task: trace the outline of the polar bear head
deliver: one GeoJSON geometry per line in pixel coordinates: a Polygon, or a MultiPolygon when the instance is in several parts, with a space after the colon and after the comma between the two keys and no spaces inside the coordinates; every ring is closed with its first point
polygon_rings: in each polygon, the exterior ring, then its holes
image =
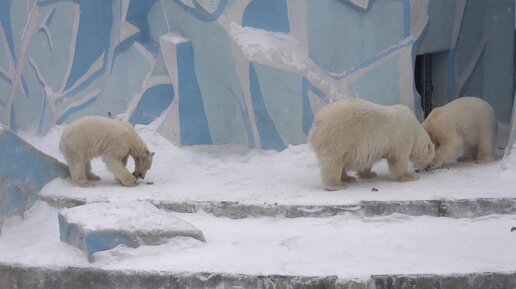
{"type": "Polygon", "coordinates": [[[418,129],[417,137],[415,141],[414,146],[410,155],[410,161],[414,164],[416,168],[421,170],[428,167],[435,157],[435,147],[431,140],[429,136],[421,126],[421,129],[418,129]]]}
{"type": "Polygon", "coordinates": [[[144,179],[147,171],[151,168],[154,154],[156,154],[154,152],[150,152],[147,150],[142,154],[137,155],[134,157],[135,163],[135,171],[132,173],[134,177],[144,179]]]}

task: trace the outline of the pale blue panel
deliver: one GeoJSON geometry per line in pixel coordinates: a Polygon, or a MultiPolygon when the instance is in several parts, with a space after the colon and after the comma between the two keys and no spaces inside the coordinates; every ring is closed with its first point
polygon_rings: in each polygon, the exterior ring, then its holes
{"type": "Polygon", "coordinates": [[[41,72],[46,82],[53,91],[59,91],[66,77],[67,70],[72,60],[70,57],[70,46],[72,45],[73,23],[73,19],[72,2],[56,2],[50,5],[40,7],[40,23],[44,23],[46,17],[50,12],[52,16],[48,18],[47,25],[50,33],[48,34],[42,29],[38,29],[33,36],[28,49],[28,54],[34,61],[41,72]],[[51,40],[53,48],[49,45],[51,40]]]}
{"type": "Polygon", "coordinates": [[[99,0],[80,1],[80,11],[81,15],[79,24],[72,69],[66,84],[66,88],[70,87],[87,72],[91,65],[105,52],[103,63],[105,65],[106,55],[110,45],[111,31],[113,23],[113,10],[111,1],[99,0]]]}
{"type": "Polygon", "coordinates": [[[159,37],[169,32],[167,25],[165,17],[165,11],[164,11],[160,1],[157,1],[152,7],[149,12],[146,18],[148,22],[149,29],[149,33],[151,38],[154,42],[159,43],[159,37]]]}
{"type": "Polygon", "coordinates": [[[282,138],[291,144],[298,145],[306,142],[306,135],[303,130],[303,102],[301,90],[302,82],[302,76],[297,74],[258,64],[254,64],[260,87],[266,108],[271,116],[273,122],[282,138]]]}
{"type": "Polygon", "coordinates": [[[17,60],[20,46],[20,42],[22,38],[23,30],[27,21],[28,16],[27,5],[26,1],[12,1],[10,8],[10,15],[11,27],[13,46],[13,51],[15,59],[17,60]]]}
{"type": "Polygon", "coordinates": [[[157,56],[157,61],[155,65],[154,69],[152,72],[152,76],[169,76],[168,73],[163,57],[161,53],[160,52],[157,56]]]}
{"type": "Polygon", "coordinates": [[[142,54],[133,45],[132,47],[120,54],[115,61],[111,74],[107,77],[105,86],[102,94],[99,103],[103,108],[101,112],[105,113],[110,112],[113,114],[118,114],[125,111],[130,100],[138,94],[145,78],[150,71],[151,67],[142,54]]]}
{"type": "Polygon", "coordinates": [[[386,105],[400,104],[399,69],[399,63],[398,58],[394,57],[373,70],[362,76],[350,86],[349,91],[350,95],[379,104],[386,105]]]}
{"type": "Polygon", "coordinates": [[[265,149],[284,150],[287,146],[279,134],[277,129],[267,109],[260,86],[254,65],[252,62],[249,67],[249,77],[250,89],[252,100],[253,110],[253,114],[255,118],[256,124],[260,137],[261,148],[265,149]]]}
{"type": "Polygon", "coordinates": [[[16,117],[17,131],[34,130],[38,127],[38,117],[40,114],[42,103],[42,98],[44,95],[43,86],[39,81],[34,70],[31,65],[27,63],[23,72],[24,78],[28,84],[27,86],[27,96],[22,96],[20,95],[14,99],[14,105],[16,112],[16,117]]]}
{"type": "Polygon", "coordinates": [[[171,29],[183,35],[192,41],[194,53],[195,68],[210,132],[214,144],[236,143],[247,145],[252,145],[252,134],[244,103],[242,89],[236,72],[230,39],[225,30],[216,22],[206,21],[208,16],[204,14],[199,15],[186,8],[176,2],[164,1],[163,4],[169,18],[171,29]]]}
{"type": "MultiPolygon", "coordinates": [[[[1,77],[0,78],[0,107],[2,107],[6,104],[3,102],[5,102],[10,86],[10,81],[8,81],[8,79],[1,77]]],[[[1,115],[1,111],[0,109],[0,113],[1,115]]]]}
{"type": "Polygon", "coordinates": [[[311,83],[309,81],[306,77],[303,77],[302,84],[303,109],[303,130],[306,135],[308,135],[313,122],[314,116],[310,101],[309,94],[310,92],[317,96],[318,98],[322,99],[325,95],[323,92],[311,83]]]}
{"type": "Polygon", "coordinates": [[[308,0],[308,33],[309,55],[315,62],[331,72],[340,73],[358,66],[365,60],[396,44],[405,38],[405,9],[403,0],[378,0],[366,11],[361,11],[336,1],[328,0],[308,0]]]}
{"type": "Polygon", "coordinates": [[[16,54],[15,51],[13,36],[11,28],[11,21],[10,10],[12,0],[5,0],[0,2],[0,24],[3,28],[3,29],[8,47],[8,51],[4,51],[4,45],[3,40],[0,40],[0,65],[6,65],[7,61],[6,54],[10,54],[14,59],[16,54]]]}
{"type": "MultiPolygon", "coordinates": [[[[447,50],[451,48],[452,32],[454,28],[455,16],[455,11],[456,1],[444,0],[431,0],[428,7],[429,21],[427,25],[427,30],[423,37],[425,37],[421,44],[417,53],[419,54],[430,53],[447,50]]],[[[424,13],[422,11],[418,13],[424,13]]]]}

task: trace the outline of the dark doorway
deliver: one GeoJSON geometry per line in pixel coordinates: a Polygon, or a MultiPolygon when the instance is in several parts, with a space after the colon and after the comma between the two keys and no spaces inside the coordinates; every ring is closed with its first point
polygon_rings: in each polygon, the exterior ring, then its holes
{"type": "Polygon", "coordinates": [[[415,83],[416,89],[421,96],[421,104],[424,114],[425,119],[432,110],[432,93],[433,89],[432,80],[432,54],[425,54],[423,55],[417,55],[416,57],[414,75],[415,79],[415,83]]]}

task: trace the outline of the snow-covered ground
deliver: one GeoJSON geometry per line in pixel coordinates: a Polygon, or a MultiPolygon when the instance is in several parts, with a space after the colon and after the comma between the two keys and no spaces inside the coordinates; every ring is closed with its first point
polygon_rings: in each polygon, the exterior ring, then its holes
{"type": "Polygon", "coordinates": [[[160,246],[144,246],[134,249],[123,247],[95,254],[95,262],[89,264],[83,252],[60,241],[56,209],[40,202],[31,210],[28,218],[22,222],[5,226],[0,241],[0,262],[16,263],[25,265],[58,267],[81,266],[107,269],[180,272],[204,272],[254,274],[275,274],[317,276],[335,275],[341,278],[354,278],[367,279],[371,274],[404,273],[465,273],[495,271],[516,271],[516,233],[510,233],[510,227],[516,224],[516,216],[491,216],[473,219],[455,219],[393,215],[384,217],[364,218],[341,216],[326,218],[249,218],[236,220],[215,217],[201,213],[176,215],[190,222],[203,231],[206,238],[206,243],[191,239],[174,239],[160,246]]]}
{"type": "MultiPolygon", "coordinates": [[[[405,216],[396,214],[382,217],[361,217],[345,215],[322,218],[247,218],[237,220],[217,217],[201,212],[193,214],[175,214],[203,231],[207,244],[191,239],[175,239],[159,246],[145,246],[134,249],[122,247],[95,254],[95,263],[89,263],[82,252],[60,241],[57,217],[58,210],[39,201],[26,215],[24,219],[12,218],[5,223],[0,240],[0,262],[17,263],[36,266],[83,266],[101,268],[153,271],[241,273],[246,274],[333,275],[343,278],[366,278],[373,274],[404,273],[465,273],[491,271],[516,271],[516,232],[510,233],[511,226],[516,226],[516,215],[492,215],[480,218],[462,219],[405,216]]],[[[57,195],[83,198],[90,202],[103,201],[159,200],[180,201],[232,201],[251,204],[276,203],[284,205],[349,204],[365,200],[399,200],[516,197],[516,150],[505,162],[506,169],[502,171],[502,160],[486,165],[452,163],[443,169],[422,173],[419,182],[399,183],[389,179],[385,162],[374,168],[380,175],[372,181],[359,180],[344,191],[325,192],[321,186],[317,162],[313,153],[307,145],[293,146],[282,152],[252,150],[233,146],[205,146],[176,148],[147,127],[139,127],[138,131],[151,149],[156,152],[153,166],[146,178],[133,188],[121,187],[100,161],[93,162],[93,171],[103,178],[94,188],[77,188],[72,186],[69,179],[56,179],[41,190],[43,195],[57,195]]],[[[57,147],[61,130],[57,128],[45,138],[24,137],[31,143],[43,151],[62,160],[57,147]]]]}
{"type": "MultiPolygon", "coordinates": [[[[502,161],[482,165],[453,163],[440,170],[421,173],[419,181],[404,183],[392,181],[389,177],[386,161],[379,163],[372,169],[378,172],[379,176],[372,180],[359,180],[345,190],[330,192],[323,190],[319,173],[319,168],[315,155],[308,145],[292,146],[281,152],[252,150],[244,147],[232,146],[201,146],[177,148],[151,130],[145,127],[139,127],[139,132],[151,150],[156,152],[152,169],[148,172],[145,180],[141,180],[138,186],[129,188],[120,186],[99,158],[92,163],[94,173],[102,178],[94,189],[73,187],[69,179],[57,179],[47,185],[40,194],[44,196],[64,196],[72,198],[84,199],[89,202],[102,201],[154,200],[175,201],[230,201],[248,204],[311,205],[350,204],[365,200],[407,200],[452,199],[487,197],[516,197],[516,169],[508,163],[509,170],[502,170],[502,161]]],[[[44,139],[25,138],[39,149],[61,160],[63,159],[58,150],[60,130],[56,129],[44,139]]]]}

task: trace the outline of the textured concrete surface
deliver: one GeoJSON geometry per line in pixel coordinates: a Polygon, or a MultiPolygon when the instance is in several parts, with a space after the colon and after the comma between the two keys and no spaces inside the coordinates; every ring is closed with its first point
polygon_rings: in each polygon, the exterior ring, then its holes
{"type": "MultiPolygon", "coordinates": [[[[272,204],[252,205],[235,202],[169,202],[151,201],[159,208],[170,211],[185,213],[193,213],[201,210],[219,217],[239,218],[264,216],[271,217],[285,217],[289,218],[302,217],[327,217],[336,215],[349,214],[364,216],[381,216],[396,213],[414,216],[427,216],[460,218],[477,217],[492,214],[516,214],[516,198],[478,198],[476,199],[442,200],[385,201],[363,201],[358,204],[346,205],[333,205],[321,206],[299,205],[292,206],[272,204]]],[[[66,208],[82,205],[87,202],[83,199],[55,197],[40,197],[40,199],[55,207],[66,208]]]]}
{"type": "Polygon", "coordinates": [[[0,288],[33,289],[63,289],[67,288],[82,289],[157,289],[186,288],[194,289],[201,288],[225,288],[296,289],[407,289],[411,288],[428,289],[502,289],[516,288],[516,272],[493,273],[489,272],[460,275],[388,275],[372,276],[366,280],[348,280],[340,279],[334,276],[286,276],[276,275],[260,276],[211,273],[204,272],[200,273],[147,272],[103,270],[92,268],[57,268],[25,267],[9,264],[0,264],[0,288]]]}

